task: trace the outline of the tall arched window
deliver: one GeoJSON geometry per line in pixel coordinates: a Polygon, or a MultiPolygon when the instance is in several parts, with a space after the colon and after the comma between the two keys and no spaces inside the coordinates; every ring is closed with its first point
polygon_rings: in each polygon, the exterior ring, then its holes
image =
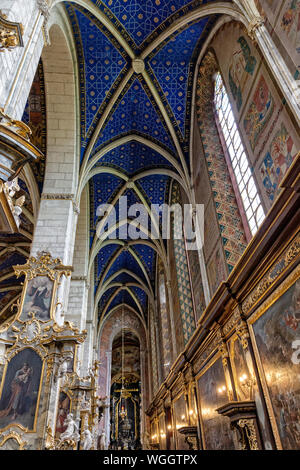
{"type": "Polygon", "coordinates": [[[214,103],[223,136],[234,173],[242,202],[251,233],[254,235],[265,216],[260,197],[251,170],[249,163],[233,113],[232,109],[222,78],[219,72],[215,76],[214,103]]]}

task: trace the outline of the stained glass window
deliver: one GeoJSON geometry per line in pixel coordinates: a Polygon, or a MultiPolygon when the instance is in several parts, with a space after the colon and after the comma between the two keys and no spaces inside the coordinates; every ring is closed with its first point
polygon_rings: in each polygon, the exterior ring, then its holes
{"type": "Polygon", "coordinates": [[[257,188],[240,135],[233,113],[232,109],[222,78],[220,73],[217,73],[215,79],[215,85],[214,102],[219,121],[237,183],[251,233],[253,236],[264,219],[265,215],[257,188]]]}

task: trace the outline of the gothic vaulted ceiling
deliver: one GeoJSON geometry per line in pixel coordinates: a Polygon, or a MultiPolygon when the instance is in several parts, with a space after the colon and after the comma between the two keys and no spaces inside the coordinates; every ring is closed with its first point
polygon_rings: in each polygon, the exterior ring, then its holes
{"type": "MultiPolygon", "coordinates": [[[[65,2],[65,8],[68,14],[75,38],[79,65],[81,118],[81,178],[84,183],[88,181],[91,196],[90,237],[91,260],[95,276],[95,293],[100,318],[104,318],[111,310],[124,303],[131,307],[146,321],[147,302],[153,298],[157,252],[163,258],[166,252],[165,242],[159,237],[155,240],[147,239],[147,221],[143,224],[146,237],[142,240],[132,241],[125,237],[118,240],[99,238],[96,233],[96,227],[100,220],[97,211],[99,204],[112,203],[118,208],[120,196],[127,196],[127,205],[142,203],[146,206],[168,202],[171,181],[174,177],[184,186],[188,180],[189,170],[189,139],[192,87],[195,65],[201,48],[219,15],[210,13],[206,8],[216,2],[205,0],[92,0],[89,10],[81,6],[82,2],[65,2]]],[[[117,208],[116,226],[112,228],[118,239],[121,219],[117,208]]],[[[103,224],[108,221],[102,217],[103,224]]]]}

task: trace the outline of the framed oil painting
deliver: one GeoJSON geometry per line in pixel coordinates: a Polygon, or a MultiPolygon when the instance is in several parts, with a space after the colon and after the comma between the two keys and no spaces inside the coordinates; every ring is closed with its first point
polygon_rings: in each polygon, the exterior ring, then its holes
{"type": "Polygon", "coordinates": [[[185,400],[183,395],[179,395],[181,396],[173,402],[173,406],[176,429],[176,433],[178,449],[184,450],[188,450],[189,448],[188,444],[185,441],[185,436],[182,434],[177,430],[188,425],[188,420],[185,400]]]}
{"type": "Polygon", "coordinates": [[[300,449],[300,404],[299,355],[296,354],[295,347],[300,341],[300,279],[282,294],[278,291],[277,300],[271,304],[266,301],[258,312],[254,313],[250,320],[250,331],[259,368],[270,414],[273,418],[272,423],[277,445],[286,449],[295,450],[300,449]]]}
{"type": "Polygon", "coordinates": [[[43,361],[37,352],[30,348],[25,348],[12,357],[6,364],[1,385],[0,404],[0,429],[8,427],[12,425],[16,425],[28,431],[34,431],[38,406],[39,402],[41,381],[43,366],[43,361]]]}
{"type": "Polygon", "coordinates": [[[23,303],[21,308],[21,312],[19,320],[24,322],[30,319],[29,313],[34,313],[36,319],[43,321],[47,321],[51,319],[51,310],[54,287],[54,282],[47,276],[36,276],[28,281],[25,291],[23,303]]]}
{"type": "Polygon", "coordinates": [[[200,400],[203,433],[204,439],[205,449],[210,450],[234,450],[235,448],[233,438],[233,434],[230,428],[230,422],[228,418],[217,413],[216,409],[228,402],[226,391],[223,393],[219,393],[219,389],[223,389],[225,385],[225,376],[221,358],[220,357],[203,372],[198,380],[198,392],[200,400]]]}

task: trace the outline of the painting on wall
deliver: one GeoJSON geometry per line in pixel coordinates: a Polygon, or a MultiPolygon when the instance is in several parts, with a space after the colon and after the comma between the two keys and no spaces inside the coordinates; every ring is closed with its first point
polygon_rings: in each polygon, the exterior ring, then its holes
{"type": "Polygon", "coordinates": [[[219,393],[219,389],[223,388],[225,384],[225,376],[221,358],[217,359],[199,379],[198,382],[203,427],[203,431],[205,444],[205,449],[210,450],[230,450],[235,448],[234,445],[232,432],[230,429],[230,423],[229,419],[217,413],[216,409],[225,404],[228,400],[226,392],[219,393]]]}
{"type": "Polygon", "coordinates": [[[282,30],[286,35],[290,43],[299,55],[300,51],[300,0],[289,0],[287,4],[284,8],[281,19],[280,26],[282,30]]]}
{"type": "Polygon", "coordinates": [[[183,427],[187,426],[186,405],[185,400],[183,395],[182,395],[175,401],[174,402],[174,415],[176,430],[177,441],[178,449],[183,450],[188,450],[189,448],[188,444],[185,442],[185,438],[183,434],[181,434],[178,430],[183,427]]]}
{"type": "Polygon", "coordinates": [[[241,380],[242,377],[249,377],[249,373],[248,368],[246,363],[242,346],[238,338],[235,338],[230,345],[230,353],[232,369],[234,378],[236,391],[238,396],[238,399],[242,401],[250,399],[250,389],[246,386],[245,381],[241,380]]]}
{"type": "Polygon", "coordinates": [[[300,393],[299,370],[299,356],[296,352],[295,347],[299,341],[300,325],[300,279],[294,284],[257,319],[252,321],[253,334],[256,344],[256,354],[259,358],[267,389],[277,425],[279,435],[283,449],[300,449],[300,393]]]}
{"type": "Polygon", "coordinates": [[[32,348],[26,348],[17,353],[7,364],[5,369],[1,388],[0,409],[0,429],[7,427],[9,425],[15,424],[20,425],[24,428],[30,430],[34,430],[35,419],[39,398],[39,393],[43,363],[41,358],[32,348]]]}
{"type": "Polygon", "coordinates": [[[243,36],[238,38],[237,42],[239,45],[238,49],[234,51],[229,68],[229,83],[230,89],[237,106],[238,112],[241,109],[243,101],[242,97],[244,88],[249,76],[253,76],[254,71],[257,63],[256,58],[251,54],[251,50],[247,41],[243,36]]]}
{"type": "Polygon", "coordinates": [[[258,84],[255,91],[252,101],[244,119],[244,128],[250,144],[252,150],[253,152],[255,148],[263,131],[267,125],[274,110],[274,101],[273,97],[265,80],[263,76],[261,76],[258,84]]]}
{"type": "Polygon", "coordinates": [[[260,167],[260,172],[267,195],[271,202],[273,201],[278,193],[279,185],[285,174],[292,163],[297,153],[297,150],[292,137],[287,130],[284,124],[281,124],[280,130],[276,134],[271,142],[269,150],[264,159],[260,167]]]}
{"type": "Polygon", "coordinates": [[[56,422],[55,437],[59,438],[59,437],[67,428],[67,426],[65,422],[68,414],[69,414],[71,405],[71,401],[70,398],[65,392],[61,391],[59,395],[58,409],[56,422]]]}
{"type": "Polygon", "coordinates": [[[21,321],[26,321],[30,318],[29,313],[32,312],[34,313],[36,318],[40,320],[45,321],[50,320],[51,314],[50,315],[52,297],[54,282],[47,276],[38,276],[28,281],[28,282],[20,318],[21,321]]]}

